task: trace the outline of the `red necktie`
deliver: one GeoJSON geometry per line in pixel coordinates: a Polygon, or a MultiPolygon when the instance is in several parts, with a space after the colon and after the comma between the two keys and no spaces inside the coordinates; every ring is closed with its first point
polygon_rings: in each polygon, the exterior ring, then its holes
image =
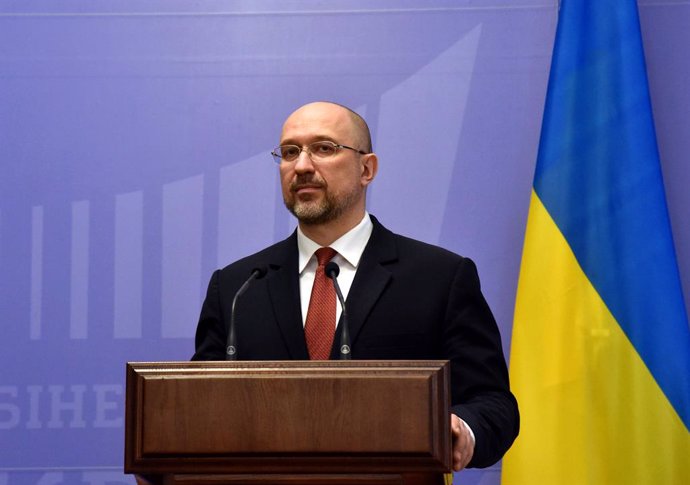
{"type": "Polygon", "coordinates": [[[335,256],[336,251],[329,247],[317,249],[316,254],[318,262],[305,324],[305,336],[309,355],[311,360],[328,360],[330,355],[335,331],[336,295],[333,284],[325,274],[325,265],[335,256]]]}

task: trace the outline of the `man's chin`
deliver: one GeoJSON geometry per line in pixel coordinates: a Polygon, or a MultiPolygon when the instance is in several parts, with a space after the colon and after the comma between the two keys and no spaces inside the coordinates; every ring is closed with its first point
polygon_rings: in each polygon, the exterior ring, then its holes
{"type": "Polygon", "coordinates": [[[322,224],[333,219],[333,216],[327,207],[325,207],[321,204],[297,203],[288,208],[300,223],[308,225],[322,224]]]}

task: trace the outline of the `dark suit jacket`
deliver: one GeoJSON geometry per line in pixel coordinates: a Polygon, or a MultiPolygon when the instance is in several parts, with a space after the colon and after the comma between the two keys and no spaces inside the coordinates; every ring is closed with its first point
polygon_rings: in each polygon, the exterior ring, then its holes
{"type": "MultiPolygon", "coordinates": [[[[443,249],[394,234],[372,217],[374,229],[362,257],[346,301],[349,319],[353,359],[450,359],[451,368],[452,411],[468,423],[476,436],[476,448],[470,466],[480,467],[492,465],[505,453],[517,435],[519,424],[517,404],[509,389],[508,376],[497,325],[481,292],[476,267],[472,261],[443,249]]],[[[308,359],[300,307],[297,240],[294,232],[289,238],[215,272],[211,279],[197,329],[195,360],[225,360],[226,329],[228,328],[233,295],[257,266],[266,265],[269,271],[264,278],[254,282],[238,302],[236,316],[238,360],[275,360],[308,359]]],[[[338,329],[330,358],[336,358],[338,351],[338,329]]]]}

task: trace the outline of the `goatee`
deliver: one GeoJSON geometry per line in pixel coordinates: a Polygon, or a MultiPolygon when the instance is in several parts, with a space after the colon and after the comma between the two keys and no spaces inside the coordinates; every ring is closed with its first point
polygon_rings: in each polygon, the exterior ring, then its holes
{"type": "Polygon", "coordinates": [[[290,185],[289,194],[284,197],[284,203],[286,207],[302,224],[309,225],[314,225],[323,224],[334,220],[340,217],[344,211],[352,206],[357,196],[354,191],[339,197],[328,190],[328,185],[321,179],[316,178],[311,174],[307,174],[302,176],[298,176],[290,185]],[[299,188],[305,186],[314,187],[318,187],[322,189],[324,193],[322,198],[314,200],[299,200],[296,193],[299,188]]]}

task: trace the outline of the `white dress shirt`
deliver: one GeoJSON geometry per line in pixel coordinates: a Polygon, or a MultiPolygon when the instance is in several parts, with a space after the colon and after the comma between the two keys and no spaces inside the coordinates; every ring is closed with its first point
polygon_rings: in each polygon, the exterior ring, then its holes
{"type": "MultiPolygon", "coordinates": [[[[337,251],[332,261],[338,264],[340,270],[338,281],[344,298],[346,299],[354,279],[359,262],[373,230],[373,225],[367,212],[359,224],[328,246],[337,251]]],[[[298,267],[299,272],[301,309],[303,324],[305,324],[316,270],[318,263],[314,254],[321,246],[307,237],[298,226],[297,231],[297,240],[299,256],[298,267]]],[[[341,305],[336,303],[336,326],[342,312],[341,305]]]]}

